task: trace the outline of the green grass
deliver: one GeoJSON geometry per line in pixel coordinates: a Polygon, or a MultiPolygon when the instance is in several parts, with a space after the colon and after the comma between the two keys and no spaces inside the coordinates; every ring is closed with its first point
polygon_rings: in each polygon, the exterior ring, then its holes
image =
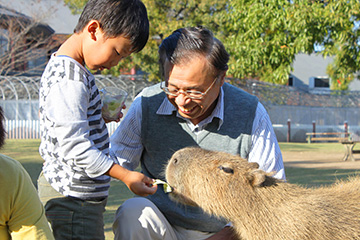
{"type": "MultiPolygon", "coordinates": [[[[19,140],[7,139],[4,147],[0,151],[3,154],[11,157],[21,162],[24,167],[28,172],[35,186],[37,185],[37,179],[42,167],[43,161],[39,154],[38,150],[40,142],[40,140],[36,140],[28,139],[24,140],[20,139],[19,140]]],[[[112,226],[113,218],[116,211],[123,201],[133,196],[132,192],[121,181],[117,181],[113,180],[109,191],[109,196],[105,214],[104,216],[105,226],[105,235],[106,239],[113,239],[112,226]]]]}
{"type": "MultiPolygon", "coordinates": [[[[346,178],[351,175],[359,174],[359,170],[329,169],[294,168],[287,168],[285,169],[288,182],[303,185],[310,187],[314,187],[322,185],[328,185],[334,183],[338,179],[346,178]]],[[[30,175],[34,184],[36,185],[36,181],[41,169],[43,161],[37,151],[41,140],[12,140],[8,139],[3,149],[1,149],[1,153],[9,156],[21,162],[30,175]]],[[[125,200],[133,196],[133,195],[123,183],[119,181],[112,181],[109,193],[109,197],[105,215],[104,217],[105,225],[105,233],[106,239],[113,239],[112,229],[111,228],[114,214],[116,210],[123,202],[125,200]]],[[[280,143],[280,147],[282,151],[289,151],[296,152],[305,151],[324,152],[324,153],[344,151],[341,144],[314,143],[310,144],[304,143],[280,143]]]]}
{"type": "MultiPolygon", "coordinates": [[[[326,169],[306,168],[302,168],[286,167],[285,169],[287,180],[288,182],[301,185],[308,187],[315,187],[324,186],[332,184],[336,181],[341,179],[345,179],[353,175],[360,175],[360,170],[346,169],[326,169]]],[[[304,143],[282,143],[278,143],[282,152],[309,152],[324,153],[328,154],[335,153],[344,152],[344,148],[341,144],[337,143],[310,143],[312,144],[304,143]]],[[[356,144],[354,149],[359,149],[360,147],[356,144]]]]}

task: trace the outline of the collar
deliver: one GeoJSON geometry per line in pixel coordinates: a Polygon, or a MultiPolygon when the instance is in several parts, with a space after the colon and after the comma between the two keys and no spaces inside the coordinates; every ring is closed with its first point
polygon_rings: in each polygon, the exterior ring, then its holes
{"type": "Polygon", "coordinates": [[[201,130],[205,128],[207,124],[211,123],[215,117],[219,119],[219,122],[218,131],[222,125],[224,116],[224,96],[223,87],[221,87],[219,96],[217,104],[210,116],[200,122],[199,124],[195,125],[188,119],[181,116],[177,111],[176,107],[171,104],[171,103],[166,96],[158,109],[156,113],[156,114],[161,115],[171,115],[175,110],[177,117],[185,120],[188,124],[192,131],[196,131],[196,129],[200,129],[201,130]]]}
{"type": "Polygon", "coordinates": [[[57,52],[54,52],[51,56],[51,58],[58,60],[57,59],[65,58],[70,61],[77,65],[78,66],[83,70],[84,70],[86,74],[91,76],[92,75],[93,75],[85,66],[81,64],[71,57],[66,55],[57,55],[56,56],[57,52]]]}

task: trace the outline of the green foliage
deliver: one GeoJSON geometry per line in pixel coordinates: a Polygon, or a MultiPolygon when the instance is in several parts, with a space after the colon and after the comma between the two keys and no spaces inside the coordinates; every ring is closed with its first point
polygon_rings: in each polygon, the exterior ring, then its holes
{"type": "Polygon", "coordinates": [[[73,14],[80,14],[82,10],[87,2],[87,0],[64,0],[64,2],[70,9],[73,14]]]}
{"type": "Polygon", "coordinates": [[[296,53],[314,53],[314,44],[323,44],[325,49],[321,54],[325,56],[336,56],[333,64],[329,66],[328,72],[332,79],[342,84],[331,84],[336,89],[345,90],[352,79],[352,75],[359,67],[357,43],[358,39],[357,30],[354,30],[354,20],[358,19],[359,10],[359,2],[343,0],[329,1],[308,1],[294,1],[290,3],[286,0],[272,0],[256,1],[236,0],[232,6],[232,10],[228,16],[226,28],[230,32],[237,33],[227,38],[226,45],[233,55],[230,72],[235,77],[257,77],[264,81],[276,83],[286,83],[296,53]]]}
{"type": "Polygon", "coordinates": [[[148,10],[150,25],[150,36],[152,36],[144,49],[133,57],[134,63],[141,67],[143,71],[149,73],[149,81],[160,81],[160,77],[158,63],[158,47],[161,42],[161,40],[169,35],[175,30],[182,27],[202,25],[207,27],[213,31],[218,32],[222,29],[223,21],[224,19],[220,16],[224,15],[225,10],[227,7],[227,2],[218,0],[195,0],[181,1],[159,0],[143,0],[148,10]]]}
{"type": "MultiPolygon", "coordinates": [[[[181,1],[159,0],[143,0],[148,10],[150,22],[150,39],[145,48],[139,53],[133,55],[126,61],[121,62],[118,67],[110,70],[110,74],[119,75],[121,70],[133,67],[139,68],[148,73],[150,81],[159,81],[158,55],[157,50],[162,38],[166,37],[173,31],[181,27],[202,25],[212,30],[217,38],[222,41],[231,55],[228,74],[234,77],[241,78],[250,77],[273,83],[286,84],[295,55],[299,53],[305,53],[309,54],[314,52],[314,44],[322,44],[324,49],[321,53],[324,57],[333,56],[335,61],[328,68],[328,73],[333,81],[332,88],[340,90],[345,90],[353,79],[355,72],[360,69],[358,41],[358,29],[354,26],[359,18],[360,4],[358,0],[299,1],[277,0],[193,0],[181,1]]],[[[64,0],[75,11],[79,12],[87,0],[64,0]]]]}
{"type": "Polygon", "coordinates": [[[359,30],[355,25],[359,19],[360,15],[360,2],[356,0],[341,0],[337,1],[331,1],[326,7],[327,11],[324,11],[324,25],[328,27],[330,37],[329,38],[325,45],[327,51],[329,51],[329,55],[335,55],[335,61],[328,68],[328,74],[332,77],[333,89],[342,90],[346,90],[350,82],[356,77],[355,73],[359,70],[360,66],[359,46],[359,30]]]}

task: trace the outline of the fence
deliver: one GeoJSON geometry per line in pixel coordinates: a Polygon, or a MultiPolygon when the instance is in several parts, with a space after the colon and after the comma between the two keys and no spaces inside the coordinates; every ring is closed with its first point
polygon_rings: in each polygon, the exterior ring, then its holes
{"type": "Polygon", "coordinates": [[[8,136],[8,138],[13,139],[36,139],[40,138],[40,127],[39,120],[7,120],[5,124],[6,124],[6,129],[8,136]]]}
{"type": "MultiPolygon", "coordinates": [[[[305,133],[311,131],[313,121],[317,125],[318,132],[327,131],[342,131],[343,124],[346,120],[349,126],[349,131],[356,135],[360,136],[360,91],[330,91],[313,93],[308,89],[297,88],[251,80],[227,79],[227,81],[240,88],[258,97],[260,101],[265,107],[269,114],[279,141],[287,141],[287,122],[290,118],[292,128],[290,140],[301,142],[306,140],[305,133]]],[[[0,105],[4,110],[9,138],[39,138],[38,109],[38,92],[39,78],[3,77],[0,76],[0,105]]],[[[145,75],[123,75],[118,77],[98,75],[96,77],[96,83],[100,89],[106,86],[117,86],[125,89],[129,94],[126,104],[128,108],[137,94],[145,87],[154,84],[147,81],[145,75]]],[[[118,124],[112,123],[108,125],[110,135],[115,131],[118,124]]]]}
{"type": "MultiPolygon", "coordinates": [[[[40,125],[39,120],[6,120],[5,124],[6,126],[7,138],[10,139],[39,139],[40,137],[40,125]]],[[[120,123],[112,122],[107,124],[108,131],[110,136],[114,132],[120,123]]]]}

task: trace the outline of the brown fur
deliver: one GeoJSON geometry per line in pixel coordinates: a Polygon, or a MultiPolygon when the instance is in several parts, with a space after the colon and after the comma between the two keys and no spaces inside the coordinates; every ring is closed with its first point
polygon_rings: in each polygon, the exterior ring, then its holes
{"type": "Polygon", "coordinates": [[[196,148],[185,148],[174,153],[168,164],[166,171],[167,182],[175,189],[171,194],[172,198],[183,203],[199,206],[209,213],[224,217],[233,223],[235,231],[241,239],[302,240],[333,240],[360,239],[360,177],[354,177],[347,182],[340,181],[331,187],[307,188],[277,180],[258,168],[258,163],[250,163],[240,157],[221,152],[214,152],[196,148]]]}

